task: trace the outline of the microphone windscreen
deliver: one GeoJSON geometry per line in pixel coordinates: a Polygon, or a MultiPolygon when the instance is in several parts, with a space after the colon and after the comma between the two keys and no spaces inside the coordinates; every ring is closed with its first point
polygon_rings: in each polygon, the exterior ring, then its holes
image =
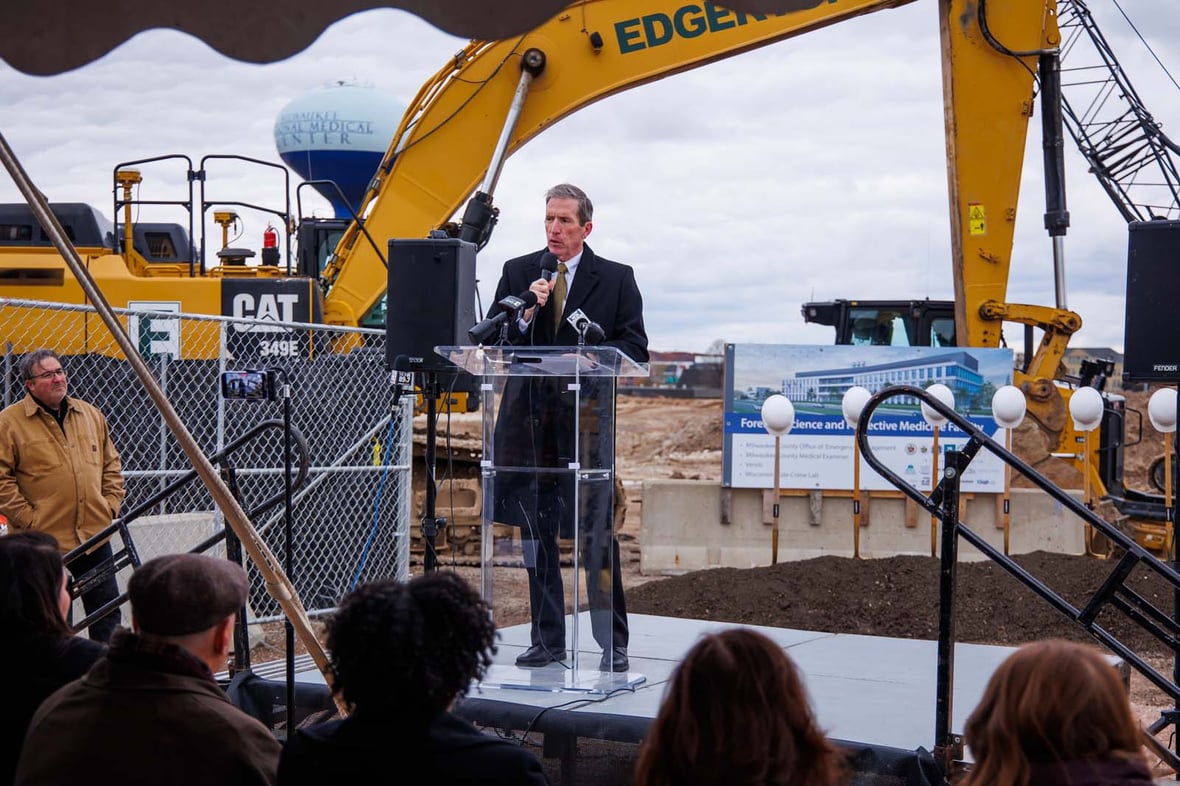
{"type": "Polygon", "coordinates": [[[545,251],[541,257],[541,269],[543,274],[548,278],[557,271],[558,260],[554,254],[549,251],[545,251]]]}

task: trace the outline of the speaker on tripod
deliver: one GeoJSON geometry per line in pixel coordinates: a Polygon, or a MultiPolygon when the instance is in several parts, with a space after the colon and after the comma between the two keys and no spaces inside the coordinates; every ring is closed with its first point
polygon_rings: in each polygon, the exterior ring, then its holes
{"type": "Polygon", "coordinates": [[[454,366],[432,349],[436,346],[470,345],[468,331],[475,325],[476,248],[473,243],[453,238],[428,238],[424,239],[391,239],[388,243],[388,280],[385,360],[387,368],[393,368],[396,358],[402,354],[409,358],[411,371],[455,371],[454,366]]]}
{"type": "Polygon", "coordinates": [[[1180,311],[1176,296],[1180,289],[1180,221],[1154,220],[1129,223],[1123,379],[1128,382],[1162,381],[1175,382],[1180,378],[1180,311]]]}

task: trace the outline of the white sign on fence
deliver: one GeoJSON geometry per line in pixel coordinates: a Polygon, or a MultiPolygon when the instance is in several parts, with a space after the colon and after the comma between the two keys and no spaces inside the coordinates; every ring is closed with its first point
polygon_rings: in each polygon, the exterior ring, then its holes
{"type": "MultiPolygon", "coordinates": [[[[137,314],[133,313],[128,315],[128,335],[144,357],[168,356],[173,359],[180,359],[180,319],[148,314],[137,314]]],[[[168,302],[154,301],[130,301],[128,305],[129,309],[150,312],[180,313],[180,303],[175,301],[168,302]]]]}

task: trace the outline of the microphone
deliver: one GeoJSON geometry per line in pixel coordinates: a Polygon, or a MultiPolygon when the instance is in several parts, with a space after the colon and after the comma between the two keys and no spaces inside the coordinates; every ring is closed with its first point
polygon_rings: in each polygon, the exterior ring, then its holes
{"type": "Polygon", "coordinates": [[[408,355],[400,354],[395,359],[391,379],[393,386],[393,407],[396,408],[402,395],[407,391],[412,392],[413,386],[413,375],[411,371],[410,361],[408,355]]]}
{"type": "Polygon", "coordinates": [[[551,252],[547,250],[541,255],[541,268],[542,276],[547,281],[552,281],[556,275],[558,262],[556,256],[551,252]]]}
{"type": "Polygon", "coordinates": [[[512,312],[514,315],[527,308],[537,303],[537,298],[536,294],[529,289],[520,296],[515,296],[509,295],[497,302],[507,312],[512,312]]]}
{"type": "Polygon", "coordinates": [[[579,308],[566,317],[566,321],[578,332],[580,344],[586,344],[597,345],[602,343],[605,337],[604,330],[598,323],[594,322],[579,308]]]}
{"type": "Polygon", "coordinates": [[[509,295],[497,302],[504,309],[494,315],[485,319],[468,331],[468,335],[471,341],[476,344],[484,344],[491,338],[497,327],[510,318],[516,318],[520,312],[537,304],[537,293],[527,290],[518,296],[509,295]]]}
{"type": "Polygon", "coordinates": [[[598,323],[591,321],[587,326],[585,333],[585,340],[587,344],[598,346],[605,340],[605,334],[603,329],[598,323]]]}

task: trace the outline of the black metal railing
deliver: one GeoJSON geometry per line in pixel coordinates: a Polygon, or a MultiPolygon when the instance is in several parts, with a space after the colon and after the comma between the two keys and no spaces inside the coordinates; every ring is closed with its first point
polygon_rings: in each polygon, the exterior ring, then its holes
{"type": "MultiPolygon", "coordinates": [[[[86,593],[92,586],[116,574],[126,567],[138,568],[141,561],[130,531],[130,524],[200,477],[195,469],[191,469],[168,484],[64,556],[66,568],[79,557],[99,545],[118,536],[120,548],[112,548],[112,555],[83,574],[75,577],[71,589],[71,598],[75,599],[86,593]]],[[[212,464],[218,465],[223,473],[235,474],[236,469],[231,461],[236,451],[251,444],[265,432],[275,429],[282,430],[285,426],[283,419],[269,419],[260,422],[208,458],[212,464]]],[[[295,425],[290,425],[291,439],[297,455],[296,473],[291,485],[297,489],[306,483],[310,466],[310,450],[304,436],[295,425]]],[[[72,626],[75,631],[80,631],[118,609],[127,601],[127,592],[123,593],[87,615],[72,626]]],[[[287,499],[286,490],[280,490],[245,512],[252,522],[287,499]]],[[[224,528],[189,550],[193,553],[203,553],[231,534],[224,528]]],[[[236,489],[236,483],[230,487],[236,489]]]]}
{"type": "MultiPolygon", "coordinates": [[[[1180,705],[1180,688],[1176,681],[1180,666],[1174,667],[1172,677],[1164,676],[1099,622],[1100,614],[1108,610],[1120,613],[1150,633],[1175,654],[1180,653],[1180,624],[1173,613],[1160,608],[1126,582],[1137,567],[1154,572],[1173,589],[1173,599],[1180,596],[1180,575],[1175,565],[1155,557],[1117,527],[1062,490],[967,419],[921,388],[910,386],[890,386],[870,396],[856,425],[856,439],[862,456],[873,469],[941,522],[939,632],[938,636],[935,723],[935,755],[949,771],[959,763],[964,741],[950,731],[955,633],[955,584],[959,537],[969,543],[1128,664],[1180,705]],[[1082,520],[1083,524],[1103,534],[1111,544],[1109,574],[1088,600],[1080,606],[1070,602],[985,539],[960,518],[960,485],[964,472],[981,450],[989,451],[1082,520]],[[969,437],[961,450],[947,450],[938,484],[929,494],[918,489],[876,457],[868,434],[873,413],[888,400],[902,397],[923,402],[960,429],[969,437]]],[[[1151,736],[1175,722],[1177,710],[1165,711],[1160,720],[1144,731],[1145,743],[1174,770],[1180,765],[1180,759],[1151,736]]]]}

